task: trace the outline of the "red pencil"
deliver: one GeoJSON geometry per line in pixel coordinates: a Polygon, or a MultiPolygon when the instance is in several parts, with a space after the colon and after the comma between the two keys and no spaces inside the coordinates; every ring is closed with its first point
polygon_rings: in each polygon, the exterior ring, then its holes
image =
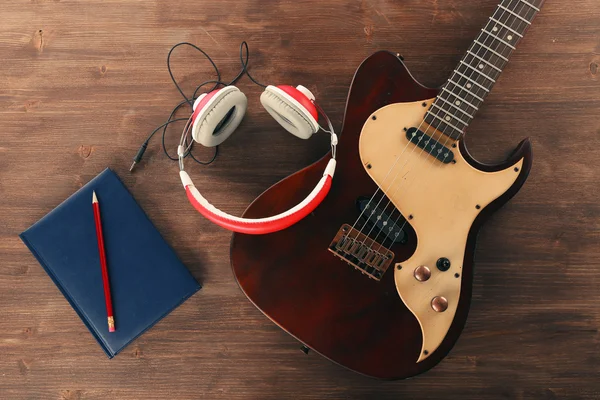
{"type": "Polygon", "coordinates": [[[105,301],[107,313],[108,324],[109,332],[115,332],[115,328],[110,291],[108,272],[104,247],[104,243],[101,223],[99,203],[94,190],[92,202],[94,213],[97,238],[102,274],[104,290],[105,301]]]}

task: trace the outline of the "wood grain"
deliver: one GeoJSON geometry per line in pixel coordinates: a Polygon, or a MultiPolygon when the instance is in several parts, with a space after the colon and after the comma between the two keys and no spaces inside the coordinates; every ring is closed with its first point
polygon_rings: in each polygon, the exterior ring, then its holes
{"type": "MultiPolygon", "coordinates": [[[[248,40],[252,53],[252,71],[257,78],[268,83],[300,83],[312,89],[338,126],[341,121],[348,88],[354,70],[365,57],[380,48],[400,52],[417,79],[432,87],[444,81],[495,7],[496,0],[333,1],[313,3],[278,1],[161,2],[154,0],[26,1],[4,0],[0,33],[0,127],[0,397],[4,399],[136,399],[355,398],[600,398],[600,318],[599,303],[600,215],[599,194],[600,94],[600,9],[597,0],[548,1],[469,130],[468,146],[480,161],[499,161],[525,136],[531,136],[536,160],[528,182],[512,202],[490,220],[479,235],[471,311],[463,334],[449,356],[429,373],[405,382],[378,382],[353,374],[315,355],[302,355],[295,341],[272,324],[244,298],[234,281],[229,266],[229,234],[201,219],[189,205],[178,181],[176,164],[165,159],[156,140],[133,175],[126,172],[139,145],[152,128],[162,122],[179,98],[168,77],[164,60],[172,43],[190,41],[208,50],[227,77],[236,73],[239,41],[248,40]],[[108,165],[116,171],[204,288],[113,360],[108,361],[85,327],[17,236],[108,165]]],[[[239,130],[223,147],[219,162],[207,168],[188,167],[211,202],[239,215],[256,196],[273,183],[320,158],[329,148],[326,134],[308,143],[284,133],[259,106],[259,89],[245,80],[238,86],[249,95],[249,114],[239,130]]],[[[175,72],[188,90],[211,75],[210,67],[193,53],[184,51],[175,57],[175,72]]],[[[175,150],[178,125],[166,142],[175,150]]]]}

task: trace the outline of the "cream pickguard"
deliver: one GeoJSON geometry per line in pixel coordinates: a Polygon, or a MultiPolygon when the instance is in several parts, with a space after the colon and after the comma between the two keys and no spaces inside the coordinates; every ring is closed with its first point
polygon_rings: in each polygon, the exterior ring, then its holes
{"type": "MultiPolygon", "coordinates": [[[[360,156],[367,172],[397,208],[409,222],[416,232],[418,243],[416,251],[411,257],[394,268],[396,288],[403,301],[419,322],[422,332],[423,344],[418,362],[424,360],[438,348],[449,330],[456,312],[461,290],[462,263],[465,255],[467,236],[476,217],[489,204],[508,190],[516,180],[523,163],[523,158],[506,170],[490,173],[477,170],[467,163],[459,151],[459,147],[453,148],[454,140],[448,139],[446,146],[454,152],[456,163],[444,164],[407,140],[404,128],[418,127],[423,120],[426,111],[434,99],[424,102],[391,104],[376,111],[362,129],[359,146],[360,156]],[[420,266],[427,267],[430,277],[422,282],[415,278],[415,270],[420,266]],[[443,257],[450,261],[450,268],[442,273],[436,266],[436,262],[443,257]]],[[[441,144],[447,137],[441,136],[441,144]]]]}

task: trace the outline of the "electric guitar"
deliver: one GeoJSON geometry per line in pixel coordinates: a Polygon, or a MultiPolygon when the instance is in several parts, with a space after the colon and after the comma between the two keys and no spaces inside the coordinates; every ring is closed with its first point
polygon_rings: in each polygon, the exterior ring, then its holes
{"type": "MultiPolygon", "coordinates": [[[[442,360],[457,340],[466,321],[472,289],[474,251],[478,231],[486,218],[516,194],[526,180],[532,164],[532,150],[529,140],[522,141],[509,159],[498,165],[483,165],[471,157],[463,141],[465,131],[507,63],[511,54],[545,0],[502,0],[446,83],[439,89],[425,88],[413,78],[399,55],[381,51],[367,58],[356,71],[348,97],[342,133],[337,150],[338,167],[329,196],[311,215],[287,230],[263,236],[234,234],[231,245],[232,268],[240,287],[253,304],[275,323],[309,348],[345,367],[368,376],[386,379],[402,379],[424,372],[442,360]]],[[[245,212],[244,217],[256,218],[281,212],[301,201],[319,180],[329,157],[325,158],[277,183],[254,201],[245,212]]]]}

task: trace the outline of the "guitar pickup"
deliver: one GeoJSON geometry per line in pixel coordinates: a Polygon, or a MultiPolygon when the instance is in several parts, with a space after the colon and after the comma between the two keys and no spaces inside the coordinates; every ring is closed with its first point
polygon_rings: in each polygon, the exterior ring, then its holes
{"type": "Polygon", "coordinates": [[[408,140],[443,163],[448,164],[454,160],[454,155],[453,151],[446,147],[441,143],[415,127],[411,127],[406,132],[406,136],[408,140]]]}
{"type": "Polygon", "coordinates": [[[393,210],[388,212],[388,207],[381,208],[375,202],[368,198],[362,197],[357,200],[357,205],[361,215],[361,220],[366,221],[373,227],[372,232],[376,238],[383,238],[383,244],[390,242],[393,244],[402,243],[406,243],[408,237],[403,229],[406,221],[401,215],[393,216],[393,210]]]}

